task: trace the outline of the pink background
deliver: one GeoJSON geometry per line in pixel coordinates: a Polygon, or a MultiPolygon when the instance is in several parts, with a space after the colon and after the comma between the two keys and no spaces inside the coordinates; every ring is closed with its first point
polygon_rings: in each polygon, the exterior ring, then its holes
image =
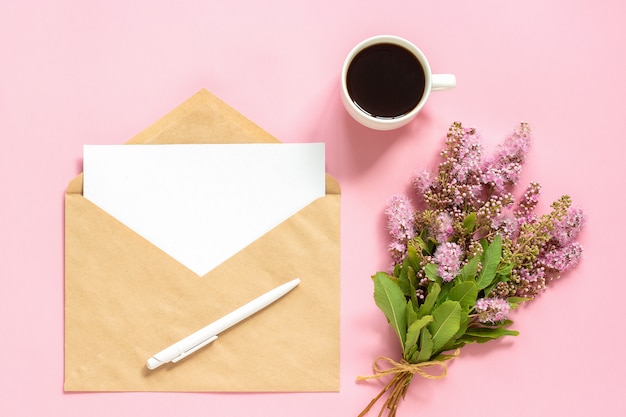
{"type": "Polygon", "coordinates": [[[479,127],[490,147],[505,137],[521,120],[529,121],[536,137],[522,183],[537,179],[543,186],[542,208],[565,192],[588,211],[589,220],[581,240],[587,250],[582,265],[513,317],[521,336],[486,345],[466,347],[442,381],[416,380],[397,416],[482,416],[519,415],[626,416],[624,334],[624,232],[622,196],[624,173],[624,142],[626,6],[620,1],[379,1],[207,0],[147,1],[4,1],[0,6],[0,122],[2,146],[0,153],[0,280],[0,335],[0,416],[262,415],[355,416],[381,388],[381,382],[355,383],[357,375],[369,374],[376,355],[398,355],[396,343],[383,317],[373,303],[370,275],[388,265],[383,210],[387,197],[407,189],[412,171],[435,165],[442,140],[452,120],[479,127]],[[324,141],[327,145],[327,169],[342,185],[341,391],[337,393],[253,394],[63,393],[63,192],[70,178],[80,172],[83,144],[121,144],[202,88],[208,89],[284,142],[324,141]],[[404,129],[383,133],[365,129],[349,118],[341,106],[338,88],[342,59],[358,40],[385,32],[412,39],[427,55],[435,72],[455,72],[459,86],[454,91],[435,93],[418,118],[404,129]]]}

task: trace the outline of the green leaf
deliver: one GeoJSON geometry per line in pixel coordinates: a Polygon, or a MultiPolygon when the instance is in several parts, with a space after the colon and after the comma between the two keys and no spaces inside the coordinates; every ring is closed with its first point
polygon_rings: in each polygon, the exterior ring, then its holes
{"type": "Polygon", "coordinates": [[[418,319],[416,309],[416,304],[413,303],[412,300],[408,300],[406,305],[406,309],[407,331],[410,326],[418,319]]]}
{"type": "Polygon", "coordinates": [[[490,339],[494,340],[504,336],[515,336],[520,335],[518,331],[508,329],[500,327],[494,328],[471,328],[466,331],[464,335],[490,339]]]}
{"type": "Polygon", "coordinates": [[[408,352],[412,346],[417,344],[419,335],[420,335],[422,329],[429,323],[433,321],[433,316],[428,315],[417,320],[410,325],[407,331],[407,333],[404,351],[408,352]]]}
{"type": "Polygon", "coordinates": [[[460,271],[459,275],[461,281],[466,281],[473,280],[476,276],[480,260],[480,255],[476,255],[467,262],[460,271]]]}
{"type": "Polygon", "coordinates": [[[395,281],[406,297],[410,297],[411,291],[411,287],[409,277],[409,271],[410,267],[407,264],[406,259],[399,270],[398,276],[395,281]]]}
{"type": "Polygon", "coordinates": [[[424,268],[424,271],[426,276],[430,281],[437,282],[440,278],[438,275],[437,269],[438,269],[437,265],[433,263],[429,263],[431,264],[427,264],[424,268]]]}
{"type": "Polygon", "coordinates": [[[389,275],[383,272],[378,272],[374,277],[374,295],[375,303],[384,314],[387,320],[398,336],[403,347],[406,339],[407,320],[406,317],[406,300],[402,291],[397,284],[393,281],[389,275]]]}
{"type": "MultiPolygon", "coordinates": [[[[393,276],[398,277],[400,276],[402,267],[400,264],[395,264],[394,267],[393,276]]],[[[372,278],[374,278],[373,276],[372,278]]]]}
{"type": "Polygon", "coordinates": [[[439,295],[435,304],[435,308],[436,307],[440,305],[447,300],[448,295],[453,285],[453,282],[447,282],[449,283],[444,283],[441,287],[441,291],[439,295]]]}
{"type": "Polygon", "coordinates": [[[409,362],[414,363],[418,363],[427,361],[431,358],[433,350],[433,342],[432,337],[427,327],[423,327],[421,330],[419,340],[420,350],[415,353],[411,358],[409,362]]]}
{"type": "Polygon", "coordinates": [[[466,331],[471,320],[467,312],[461,310],[461,316],[459,329],[446,345],[444,345],[441,351],[445,351],[455,349],[459,347],[459,339],[463,336],[466,331]]]}
{"type": "Polygon", "coordinates": [[[410,358],[414,356],[417,352],[418,350],[418,346],[417,344],[413,344],[404,355],[404,359],[408,361],[410,361],[410,358]]]}
{"type": "Polygon", "coordinates": [[[443,351],[447,351],[459,349],[468,344],[468,341],[461,338],[456,340],[455,341],[454,339],[452,343],[447,344],[442,350],[443,351]]]}
{"type": "Polygon", "coordinates": [[[408,278],[409,290],[408,299],[409,297],[416,307],[418,304],[416,293],[417,280],[416,273],[412,266],[408,266],[407,276],[408,278]]]}
{"type": "Polygon", "coordinates": [[[509,282],[511,278],[511,274],[514,264],[512,263],[500,263],[496,270],[496,274],[495,278],[487,288],[485,288],[485,295],[488,296],[491,292],[497,285],[500,282],[509,282]]]}
{"type": "Polygon", "coordinates": [[[482,269],[477,278],[477,284],[479,289],[485,289],[491,284],[496,275],[496,270],[500,262],[502,249],[501,239],[500,235],[496,235],[496,236],[484,252],[482,258],[482,269]]]}
{"type": "Polygon", "coordinates": [[[421,268],[421,262],[417,254],[417,250],[414,246],[410,245],[408,245],[406,258],[409,262],[411,267],[416,271],[420,270],[421,268]]]}
{"type": "Polygon", "coordinates": [[[416,250],[417,252],[418,248],[420,251],[424,249],[425,245],[425,243],[422,238],[420,235],[416,236],[412,239],[415,243],[417,247],[416,250]]]}
{"type": "Polygon", "coordinates": [[[475,305],[478,294],[478,288],[476,284],[472,281],[468,281],[459,283],[452,288],[447,296],[448,300],[458,301],[464,311],[467,311],[475,305]]]}
{"type": "Polygon", "coordinates": [[[432,255],[436,247],[436,243],[437,243],[434,239],[430,238],[429,238],[425,241],[420,239],[422,243],[422,249],[423,253],[428,255],[432,255]]]}
{"type": "Polygon", "coordinates": [[[428,289],[428,293],[423,304],[419,308],[417,312],[418,318],[420,318],[426,315],[430,314],[433,308],[441,290],[441,287],[436,283],[431,283],[428,289]]]}
{"type": "Polygon", "coordinates": [[[463,345],[472,343],[476,342],[477,343],[485,343],[489,341],[494,340],[492,339],[487,337],[483,337],[468,335],[464,335],[457,339],[456,344],[461,344],[463,345]]]}
{"type": "Polygon", "coordinates": [[[433,316],[433,321],[427,325],[432,336],[433,342],[433,351],[438,352],[444,345],[448,343],[460,328],[461,312],[461,307],[458,301],[451,301],[449,300],[434,309],[432,314],[433,316]]]}
{"type": "Polygon", "coordinates": [[[471,212],[465,217],[463,222],[463,226],[467,234],[472,234],[474,231],[476,220],[476,216],[477,218],[476,212],[471,212]]]}
{"type": "Polygon", "coordinates": [[[519,307],[519,305],[525,302],[532,300],[532,298],[518,297],[510,297],[506,299],[512,309],[515,309],[519,307]]]}
{"type": "Polygon", "coordinates": [[[510,275],[515,264],[513,263],[508,263],[504,264],[504,263],[500,265],[499,265],[497,269],[497,274],[499,274],[505,276],[510,276],[510,275]]]}

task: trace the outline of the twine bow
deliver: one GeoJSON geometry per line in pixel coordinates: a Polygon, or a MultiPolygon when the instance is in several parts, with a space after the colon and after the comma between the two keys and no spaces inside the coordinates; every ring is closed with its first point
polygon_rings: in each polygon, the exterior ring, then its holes
{"type": "Polygon", "coordinates": [[[357,381],[376,379],[393,374],[393,378],[359,415],[361,417],[368,413],[372,407],[386,392],[390,391],[390,394],[378,416],[381,417],[387,408],[389,417],[394,417],[400,400],[404,398],[411,380],[413,376],[418,375],[427,379],[443,379],[447,374],[447,361],[455,358],[461,353],[458,348],[453,354],[447,355],[439,355],[438,359],[414,364],[403,360],[399,362],[384,356],[380,356],[374,361],[373,365],[374,375],[362,376],[357,377],[357,381]],[[438,367],[442,369],[441,373],[436,374],[428,372],[426,369],[432,367],[438,367]],[[383,367],[378,364],[382,361],[387,362],[391,367],[383,367]]]}

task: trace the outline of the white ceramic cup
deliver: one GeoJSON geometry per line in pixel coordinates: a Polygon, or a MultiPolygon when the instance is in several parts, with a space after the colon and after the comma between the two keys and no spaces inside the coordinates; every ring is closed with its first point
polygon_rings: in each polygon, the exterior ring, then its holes
{"type": "MultiPolygon", "coordinates": [[[[349,114],[360,123],[370,128],[380,130],[392,130],[405,125],[411,121],[423,107],[432,91],[438,91],[450,89],[456,87],[456,77],[452,74],[433,74],[425,56],[414,44],[407,40],[396,36],[388,35],[379,35],[367,39],[361,42],[353,48],[344,61],[341,78],[341,95],[344,106],[349,114]],[[362,104],[353,96],[357,96],[354,87],[354,77],[351,72],[355,68],[355,64],[362,56],[373,51],[372,47],[386,44],[397,45],[410,52],[419,64],[416,72],[422,72],[417,79],[420,85],[420,89],[415,89],[408,108],[393,114],[378,115],[367,110],[367,106],[362,104]],[[421,86],[421,79],[423,75],[423,86],[421,86]]],[[[396,77],[395,87],[405,91],[401,88],[404,81],[397,81],[401,78],[391,74],[396,74],[394,67],[401,64],[391,63],[387,59],[374,65],[383,67],[375,70],[369,78],[369,85],[377,84],[381,87],[387,82],[384,78],[396,77]]],[[[378,88],[378,93],[384,96],[387,92],[386,88],[378,88]]]]}

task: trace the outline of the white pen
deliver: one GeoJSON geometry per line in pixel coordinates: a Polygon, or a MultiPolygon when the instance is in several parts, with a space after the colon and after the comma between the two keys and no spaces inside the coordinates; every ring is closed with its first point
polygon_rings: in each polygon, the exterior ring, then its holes
{"type": "Polygon", "coordinates": [[[274,302],[286,294],[294,288],[300,283],[300,279],[296,278],[260,296],[223,317],[188,336],[159,352],[147,360],[147,367],[152,370],[163,364],[170,362],[177,362],[203,347],[216,340],[219,333],[229,328],[274,302]]]}

